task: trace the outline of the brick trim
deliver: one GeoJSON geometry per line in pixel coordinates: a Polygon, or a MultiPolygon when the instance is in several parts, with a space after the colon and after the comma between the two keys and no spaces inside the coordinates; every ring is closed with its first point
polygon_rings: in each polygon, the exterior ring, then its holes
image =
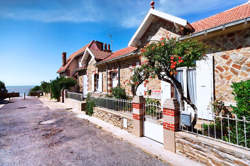
{"type": "Polygon", "coordinates": [[[143,119],[143,115],[133,114],[133,119],[138,120],[142,120],[143,119]]]}
{"type": "Polygon", "coordinates": [[[176,124],[171,123],[167,122],[163,122],[163,127],[165,130],[176,131],[178,130],[178,123],[176,124]]]}
{"type": "Polygon", "coordinates": [[[177,110],[174,110],[165,108],[163,108],[163,115],[168,116],[173,116],[173,117],[181,115],[179,114],[181,113],[177,110]]]}
{"type": "Polygon", "coordinates": [[[142,103],[132,103],[132,108],[139,109],[143,109],[144,104],[142,103]]]}

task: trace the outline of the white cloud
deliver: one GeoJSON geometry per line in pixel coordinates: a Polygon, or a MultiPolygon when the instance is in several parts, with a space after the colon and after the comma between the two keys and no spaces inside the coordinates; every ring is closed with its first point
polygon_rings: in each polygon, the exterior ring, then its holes
{"type": "MultiPolygon", "coordinates": [[[[77,23],[82,22],[101,22],[114,23],[114,25],[119,25],[126,28],[137,27],[145,16],[150,7],[149,2],[151,1],[139,0],[74,0],[73,4],[71,0],[35,0],[37,1],[29,0],[13,0],[11,1],[0,1],[0,18],[4,18],[20,20],[29,20],[47,22],[73,22],[77,23]]],[[[221,7],[221,5],[228,6],[239,3],[245,2],[245,0],[232,1],[226,0],[156,0],[156,6],[157,10],[163,11],[168,13],[174,15],[182,17],[182,16],[202,13],[210,11],[221,7]]]]}
{"type": "Polygon", "coordinates": [[[212,10],[220,9],[224,7],[228,7],[236,4],[240,4],[245,2],[248,0],[238,0],[234,1],[228,0],[177,0],[159,0],[159,10],[175,15],[180,16],[195,14],[203,13],[208,12],[212,10]]]}

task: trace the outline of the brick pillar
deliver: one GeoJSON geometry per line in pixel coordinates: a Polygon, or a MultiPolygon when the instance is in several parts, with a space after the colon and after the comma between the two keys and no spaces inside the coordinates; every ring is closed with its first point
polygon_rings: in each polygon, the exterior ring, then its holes
{"type": "Polygon", "coordinates": [[[175,133],[179,128],[179,121],[180,117],[179,104],[177,100],[178,99],[171,98],[173,99],[167,99],[163,106],[163,117],[164,139],[164,148],[172,152],[176,152],[175,133]]]}
{"type": "Polygon", "coordinates": [[[139,137],[142,137],[143,136],[143,132],[144,116],[144,109],[143,109],[145,102],[145,100],[143,96],[134,96],[132,103],[133,111],[133,134],[139,137]]]}

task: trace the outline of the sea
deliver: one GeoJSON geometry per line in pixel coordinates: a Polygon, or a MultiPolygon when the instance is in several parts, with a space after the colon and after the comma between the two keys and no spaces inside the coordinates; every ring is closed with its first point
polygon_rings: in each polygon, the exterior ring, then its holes
{"type": "Polygon", "coordinates": [[[31,86],[6,86],[7,89],[9,93],[12,92],[19,92],[21,97],[22,96],[24,95],[24,92],[27,96],[29,92],[30,90],[30,89],[34,87],[34,85],[29,85],[31,86]]]}

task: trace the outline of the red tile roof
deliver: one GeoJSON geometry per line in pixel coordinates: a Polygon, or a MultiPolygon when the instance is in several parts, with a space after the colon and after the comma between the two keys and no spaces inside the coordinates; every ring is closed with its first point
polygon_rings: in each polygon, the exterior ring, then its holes
{"type": "Polygon", "coordinates": [[[121,56],[126,55],[133,52],[134,51],[138,49],[135,47],[129,46],[131,47],[124,48],[115,52],[111,54],[112,55],[103,60],[103,62],[114,59],[115,58],[117,58],[121,56]]]}
{"type": "Polygon", "coordinates": [[[56,72],[59,73],[65,72],[65,71],[69,66],[74,59],[74,58],[78,56],[79,54],[84,53],[85,49],[90,46],[92,42],[88,44],[83,47],[69,56],[69,59],[68,57],[67,62],[65,66],[61,66],[60,69],[56,72]]]}
{"type": "Polygon", "coordinates": [[[191,24],[194,29],[195,29],[195,33],[215,27],[228,23],[250,17],[250,2],[248,2],[233,8],[220,13],[215,15],[201,20],[193,23],[191,24]]]}
{"type": "Polygon", "coordinates": [[[90,50],[94,55],[96,59],[101,60],[102,60],[108,57],[113,53],[110,52],[97,50],[91,49],[90,50]]]}

